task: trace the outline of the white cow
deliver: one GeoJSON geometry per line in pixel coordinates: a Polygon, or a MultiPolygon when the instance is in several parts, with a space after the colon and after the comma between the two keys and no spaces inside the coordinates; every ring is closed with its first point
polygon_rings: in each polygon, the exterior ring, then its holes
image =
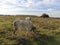
{"type": "Polygon", "coordinates": [[[26,20],[22,20],[14,21],[13,25],[14,25],[15,28],[14,35],[17,29],[18,31],[18,33],[19,35],[21,30],[33,31],[36,29],[36,28],[31,21],[31,18],[30,17],[26,17],[26,20]]]}

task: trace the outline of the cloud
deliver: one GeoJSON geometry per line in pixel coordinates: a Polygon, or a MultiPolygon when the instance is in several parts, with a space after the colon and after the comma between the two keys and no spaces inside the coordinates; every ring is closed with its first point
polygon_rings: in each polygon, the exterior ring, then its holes
{"type": "MultiPolygon", "coordinates": [[[[45,6],[47,6],[47,7],[51,5],[56,5],[53,3],[57,3],[59,1],[56,2],[55,0],[0,0],[1,4],[3,4],[11,6],[22,7],[35,8],[35,7],[38,8],[45,6]]],[[[58,5],[59,4],[57,4],[57,5],[58,5]]]]}
{"type": "Polygon", "coordinates": [[[49,8],[46,10],[51,12],[52,11],[56,11],[56,9],[50,8],[49,8]]]}
{"type": "Polygon", "coordinates": [[[51,15],[49,16],[52,17],[60,17],[60,11],[53,11],[47,14],[51,15]]]}

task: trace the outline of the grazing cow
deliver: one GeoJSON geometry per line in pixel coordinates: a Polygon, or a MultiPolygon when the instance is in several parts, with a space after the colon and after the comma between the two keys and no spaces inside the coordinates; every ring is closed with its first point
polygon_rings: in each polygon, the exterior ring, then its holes
{"type": "Polygon", "coordinates": [[[14,35],[17,29],[18,31],[19,35],[20,33],[20,31],[23,30],[31,31],[35,31],[36,28],[31,21],[31,18],[29,17],[27,17],[26,20],[19,20],[14,22],[13,24],[15,28],[14,35]]]}

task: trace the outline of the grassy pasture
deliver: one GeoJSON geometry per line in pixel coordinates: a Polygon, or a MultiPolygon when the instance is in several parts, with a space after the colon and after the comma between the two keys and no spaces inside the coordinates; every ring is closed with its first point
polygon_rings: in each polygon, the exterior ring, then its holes
{"type": "Polygon", "coordinates": [[[12,32],[14,31],[13,22],[16,20],[25,20],[25,17],[27,16],[0,16],[0,45],[60,45],[60,19],[56,18],[47,18],[33,17],[32,15],[31,19],[32,17],[32,21],[37,28],[35,33],[33,32],[29,32],[27,37],[25,34],[27,32],[25,30],[21,31],[21,35],[20,33],[21,37],[21,38],[19,41],[17,36],[18,32],[16,30],[16,35],[13,35],[12,32]]]}

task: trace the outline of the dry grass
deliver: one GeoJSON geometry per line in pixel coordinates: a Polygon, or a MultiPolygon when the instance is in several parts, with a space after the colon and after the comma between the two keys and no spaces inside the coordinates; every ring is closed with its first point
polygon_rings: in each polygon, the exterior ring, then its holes
{"type": "Polygon", "coordinates": [[[23,16],[19,17],[21,16],[0,16],[0,45],[60,45],[60,35],[59,37],[60,33],[60,19],[54,18],[43,18],[35,17],[31,17],[32,19],[32,21],[37,28],[35,33],[33,32],[29,32],[27,37],[25,34],[26,34],[26,31],[23,30],[23,32],[22,30],[20,36],[21,34],[21,38],[22,39],[18,40],[18,35],[17,37],[18,32],[17,31],[15,36],[14,34],[13,36],[12,31],[14,31],[13,22],[16,20],[23,20],[26,18],[23,16]]]}

